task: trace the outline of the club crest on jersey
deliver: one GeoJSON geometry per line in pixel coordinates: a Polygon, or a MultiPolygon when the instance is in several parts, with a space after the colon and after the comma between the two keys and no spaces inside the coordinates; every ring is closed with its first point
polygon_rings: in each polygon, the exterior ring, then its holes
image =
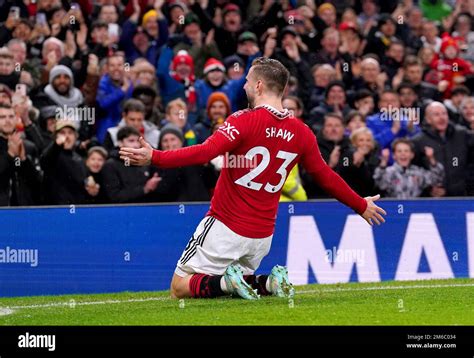
{"type": "Polygon", "coordinates": [[[225,122],[219,129],[230,141],[235,140],[235,136],[240,134],[240,132],[232,125],[228,122],[225,122]]]}

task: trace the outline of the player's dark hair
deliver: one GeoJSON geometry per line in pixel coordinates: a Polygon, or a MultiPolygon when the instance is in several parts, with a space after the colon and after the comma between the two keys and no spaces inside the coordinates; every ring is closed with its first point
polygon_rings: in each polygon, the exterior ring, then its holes
{"type": "Polygon", "coordinates": [[[139,131],[133,127],[127,126],[125,126],[118,131],[117,136],[117,140],[120,141],[133,135],[140,137],[141,135],[139,131]]]}
{"type": "Polygon", "coordinates": [[[144,114],[145,114],[146,110],[144,104],[140,101],[136,99],[133,98],[126,101],[123,107],[123,113],[127,114],[129,112],[140,112],[144,114]]]}
{"type": "Polygon", "coordinates": [[[405,144],[409,146],[411,151],[414,153],[415,151],[414,145],[412,141],[410,139],[406,138],[398,138],[392,142],[391,149],[392,147],[392,152],[395,152],[396,146],[399,144],[405,144]]]}
{"type": "Polygon", "coordinates": [[[286,67],[280,62],[274,59],[263,57],[259,57],[252,62],[253,74],[258,80],[262,80],[265,84],[268,89],[273,92],[280,96],[283,94],[285,88],[288,83],[289,78],[290,74],[286,67]]]}

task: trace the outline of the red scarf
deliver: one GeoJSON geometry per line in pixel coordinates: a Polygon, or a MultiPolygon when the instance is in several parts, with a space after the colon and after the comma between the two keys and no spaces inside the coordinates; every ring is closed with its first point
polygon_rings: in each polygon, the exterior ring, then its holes
{"type": "Polygon", "coordinates": [[[196,104],[197,98],[194,86],[195,78],[194,73],[189,76],[185,78],[183,78],[173,71],[172,70],[170,74],[173,79],[183,84],[185,88],[185,95],[189,112],[194,112],[196,109],[196,104]]]}

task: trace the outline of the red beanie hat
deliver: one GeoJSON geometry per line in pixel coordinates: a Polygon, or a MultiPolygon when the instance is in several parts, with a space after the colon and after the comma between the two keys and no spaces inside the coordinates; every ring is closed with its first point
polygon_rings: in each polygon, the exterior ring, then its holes
{"type": "Polygon", "coordinates": [[[207,60],[204,66],[203,73],[205,75],[206,75],[210,72],[216,70],[218,70],[225,73],[225,68],[224,64],[220,61],[214,58],[211,58],[207,60]]]}
{"type": "Polygon", "coordinates": [[[188,52],[184,50],[180,50],[175,56],[173,59],[172,64],[172,71],[176,71],[177,66],[180,64],[185,64],[191,67],[191,70],[193,74],[194,72],[194,63],[193,59],[189,54],[188,52]]]}
{"type": "Polygon", "coordinates": [[[456,48],[457,52],[459,52],[459,46],[456,40],[453,38],[449,36],[444,36],[442,40],[440,51],[444,54],[445,50],[450,46],[452,46],[456,48]]]}

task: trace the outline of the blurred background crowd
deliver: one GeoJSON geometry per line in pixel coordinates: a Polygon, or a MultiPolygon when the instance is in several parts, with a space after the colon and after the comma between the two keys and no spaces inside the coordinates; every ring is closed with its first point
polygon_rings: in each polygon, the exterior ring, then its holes
{"type": "MultiPolygon", "coordinates": [[[[232,112],[248,107],[243,85],[252,60],[262,55],[280,60],[292,73],[282,105],[314,130],[324,160],[362,196],[382,192],[384,196],[398,198],[458,196],[474,195],[474,29],[474,1],[465,0],[121,0],[0,0],[0,206],[196,201],[209,201],[223,164],[221,157],[205,165],[173,169],[128,166],[117,157],[120,146],[139,147],[138,137],[142,136],[155,148],[169,150],[204,142],[232,112]]],[[[295,167],[284,186],[281,200],[303,200],[326,197],[324,193],[301,168],[295,167]]]]}

